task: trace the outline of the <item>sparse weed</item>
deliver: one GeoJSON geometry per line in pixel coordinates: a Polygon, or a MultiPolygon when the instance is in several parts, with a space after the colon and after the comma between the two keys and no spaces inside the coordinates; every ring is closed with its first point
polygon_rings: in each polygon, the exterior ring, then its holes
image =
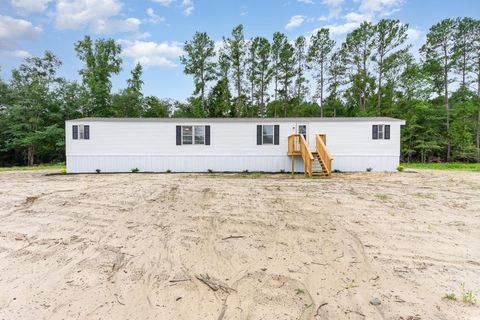
{"type": "Polygon", "coordinates": [[[435,195],[426,193],[418,192],[414,194],[416,197],[430,199],[435,199],[435,195]]]}
{"type": "Polygon", "coordinates": [[[477,299],[475,294],[472,291],[468,290],[465,289],[465,283],[461,283],[462,299],[463,302],[469,304],[476,304],[477,299]]]}
{"type": "Polygon", "coordinates": [[[400,165],[397,167],[397,171],[401,172],[404,171],[404,166],[400,165]]]}
{"type": "Polygon", "coordinates": [[[302,289],[299,288],[295,289],[295,292],[298,296],[299,294],[303,294],[306,292],[302,289]]]}
{"type": "Polygon", "coordinates": [[[166,173],[171,173],[172,172],[169,168],[168,170],[167,168],[166,173]]]}
{"type": "Polygon", "coordinates": [[[389,199],[388,195],[384,194],[376,194],[375,197],[380,200],[383,201],[388,201],[389,199]]]}
{"type": "Polygon", "coordinates": [[[213,173],[213,170],[212,169],[208,169],[207,172],[209,173],[213,173]]]}
{"type": "Polygon", "coordinates": [[[67,172],[66,169],[63,168],[59,170],[59,173],[63,175],[66,175],[67,172]]]}
{"type": "Polygon", "coordinates": [[[447,293],[444,297],[444,299],[452,301],[457,301],[457,297],[456,297],[455,293],[447,293]]]}
{"type": "Polygon", "coordinates": [[[99,169],[97,169],[95,170],[97,174],[101,173],[101,170],[99,169]]]}
{"type": "Polygon", "coordinates": [[[132,168],[131,171],[133,173],[138,173],[140,170],[137,168],[132,168]]]}
{"type": "Polygon", "coordinates": [[[373,170],[370,166],[369,168],[366,168],[366,172],[371,172],[373,170]]]}

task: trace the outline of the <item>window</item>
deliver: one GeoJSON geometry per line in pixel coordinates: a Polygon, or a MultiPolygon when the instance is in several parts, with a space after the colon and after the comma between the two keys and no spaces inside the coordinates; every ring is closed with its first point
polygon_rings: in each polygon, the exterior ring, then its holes
{"type": "Polygon", "coordinates": [[[210,131],[210,126],[177,126],[177,145],[210,145],[209,137],[210,131]]]}
{"type": "Polygon", "coordinates": [[[193,144],[193,126],[182,126],[182,144],[185,145],[189,145],[193,144]]]}
{"type": "Polygon", "coordinates": [[[257,145],[264,145],[262,144],[271,145],[279,145],[280,137],[279,139],[280,130],[280,126],[278,125],[257,125],[257,145]]]}
{"type": "Polygon", "coordinates": [[[383,136],[384,125],[378,125],[378,139],[383,139],[384,135],[383,136]]]}
{"type": "Polygon", "coordinates": [[[274,126],[272,125],[264,125],[262,129],[262,144],[273,144],[274,142],[274,126]]]}
{"type": "Polygon", "coordinates": [[[377,125],[373,125],[372,128],[372,139],[377,140],[389,140],[390,138],[390,125],[387,125],[379,124],[377,125]]]}
{"type": "Polygon", "coordinates": [[[72,131],[73,139],[76,140],[89,140],[90,132],[89,127],[91,126],[87,125],[73,125],[72,127],[72,131]]]}
{"type": "Polygon", "coordinates": [[[307,138],[307,126],[305,125],[299,125],[298,128],[298,134],[302,134],[306,140],[307,138]]]}

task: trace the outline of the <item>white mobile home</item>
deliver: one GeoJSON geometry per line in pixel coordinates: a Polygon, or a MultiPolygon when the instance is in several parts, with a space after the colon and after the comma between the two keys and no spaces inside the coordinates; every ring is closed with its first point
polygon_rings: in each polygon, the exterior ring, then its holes
{"type": "Polygon", "coordinates": [[[88,118],[66,121],[66,157],[68,173],[115,172],[129,172],[136,167],[142,172],[204,172],[208,171],[227,172],[257,171],[266,172],[294,171],[312,174],[315,170],[329,175],[332,170],[349,171],[365,171],[368,167],[375,171],[395,171],[399,163],[401,126],[406,122],[398,119],[381,117],[377,118],[236,118],[190,119],[178,118],[152,119],[88,118]]]}

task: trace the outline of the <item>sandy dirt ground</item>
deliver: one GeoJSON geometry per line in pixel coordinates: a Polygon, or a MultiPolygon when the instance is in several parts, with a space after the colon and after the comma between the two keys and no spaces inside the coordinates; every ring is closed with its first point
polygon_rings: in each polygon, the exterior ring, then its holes
{"type": "Polygon", "coordinates": [[[417,171],[391,174],[379,173],[339,174],[330,179],[291,179],[286,175],[249,176],[210,174],[136,174],[51,176],[44,172],[0,172],[0,319],[315,319],[389,319],[408,320],[431,319],[480,319],[480,301],[474,304],[462,300],[480,296],[480,174],[464,172],[417,171]],[[457,301],[445,299],[445,294],[455,294],[457,301]]]}

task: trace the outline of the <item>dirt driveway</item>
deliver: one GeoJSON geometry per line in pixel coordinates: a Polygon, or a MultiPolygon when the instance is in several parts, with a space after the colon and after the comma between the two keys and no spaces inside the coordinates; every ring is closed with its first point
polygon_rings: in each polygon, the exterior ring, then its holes
{"type": "Polygon", "coordinates": [[[480,295],[480,174],[465,172],[419,171],[391,174],[371,173],[335,175],[332,179],[290,179],[288,175],[242,176],[237,175],[141,174],[46,176],[46,172],[0,172],[0,319],[321,319],[463,319],[480,320],[480,300],[475,305],[469,302],[480,295]],[[456,301],[445,299],[446,294],[455,294],[456,301]]]}

